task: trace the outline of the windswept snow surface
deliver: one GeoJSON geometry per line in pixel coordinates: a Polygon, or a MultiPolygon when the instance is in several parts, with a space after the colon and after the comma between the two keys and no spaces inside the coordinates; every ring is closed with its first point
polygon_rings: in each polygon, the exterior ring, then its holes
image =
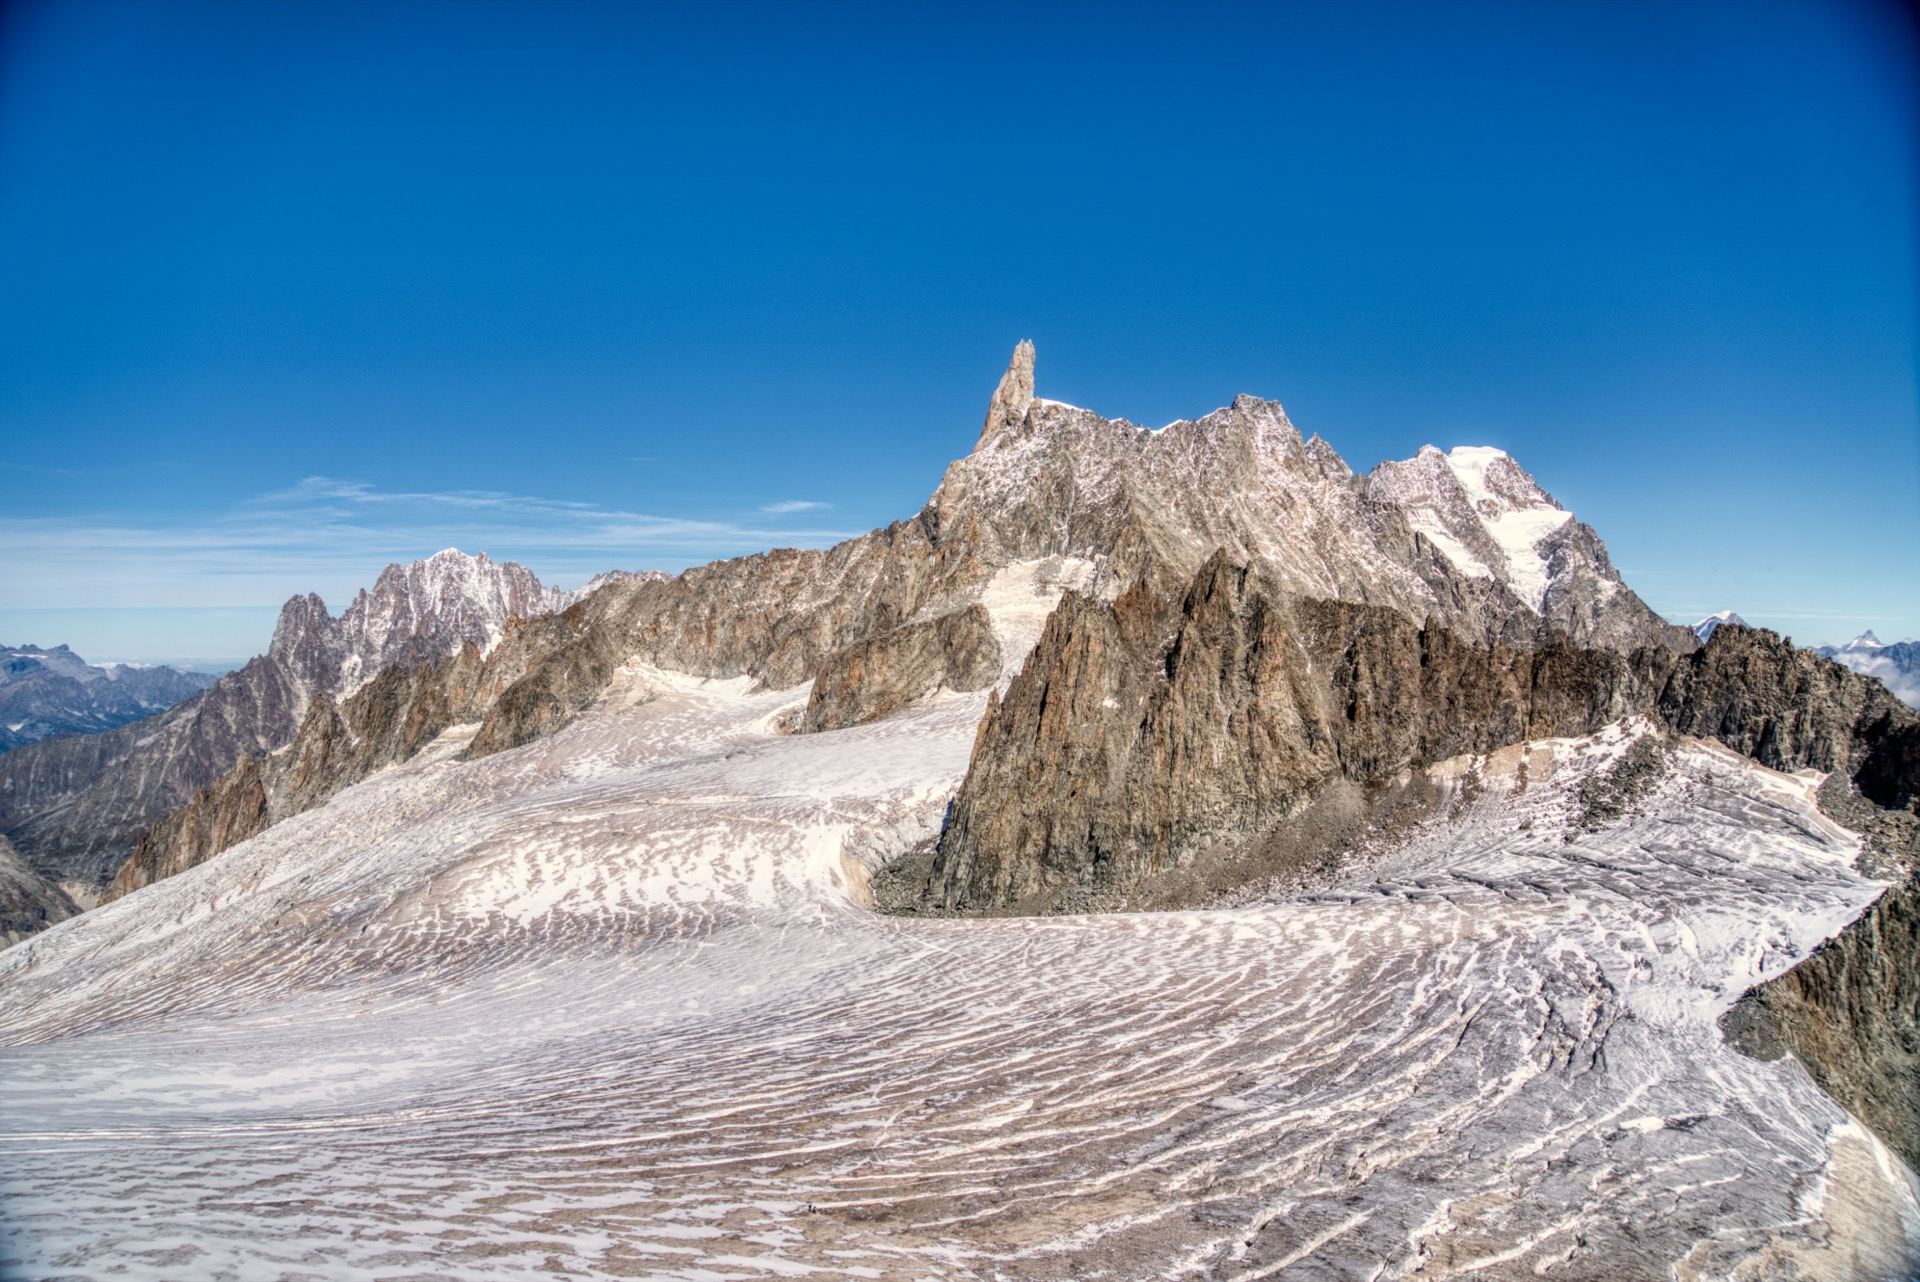
{"type": "Polygon", "coordinates": [[[1713,1021],[1753,981],[1780,972],[1860,911],[1880,889],[1851,870],[1856,844],[1811,808],[1812,779],[1774,775],[1719,749],[1689,745],[1641,812],[1597,833],[1578,828],[1577,782],[1624,751],[1634,727],[1457,764],[1456,804],[1408,844],[1335,888],[1205,913],[965,921],[880,918],[861,908],[863,852],[900,849],[935,828],[965,765],[984,696],[940,695],[882,723],[818,736],[779,736],[778,715],[805,696],[630,668],[589,715],[551,739],[471,763],[453,759],[467,731],[215,859],[0,954],[0,1174],[8,1277],[149,1279],[532,1278],[1671,1278],[1904,1276],[1920,1226],[1912,1180],[1790,1060],[1755,1063],[1724,1047],[1713,1021]]]}

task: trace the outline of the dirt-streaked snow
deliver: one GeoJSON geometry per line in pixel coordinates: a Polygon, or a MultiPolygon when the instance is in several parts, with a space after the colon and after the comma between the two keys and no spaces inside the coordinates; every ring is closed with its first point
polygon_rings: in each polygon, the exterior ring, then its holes
{"type": "Polygon", "coordinates": [[[1866,906],[1880,888],[1851,870],[1855,842],[1812,809],[1809,779],[1775,775],[1717,748],[1689,745],[1642,812],[1597,833],[1576,827],[1576,783],[1623,752],[1635,727],[1454,764],[1458,803],[1409,844],[1334,888],[1208,913],[975,921],[884,919],[861,908],[865,852],[900,849],[935,829],[964,767],[985,696],[940,694],[878,725],[806,737],[774,732],[804,690],[761,692],[633,667],[579,724],[520,750],[464,764],[453,759],[467,731],[207,863],[0,954],[0,1159],[9,1277],[155,1279],[678,1277],[682,1278],[1684,1278],[1900,1276],[1920,1235],[1913,1180],[1789,1060],[1759,1064],[1724,1047],[1713,1021],[1745,987],[1790,965],[1866,906]]]}

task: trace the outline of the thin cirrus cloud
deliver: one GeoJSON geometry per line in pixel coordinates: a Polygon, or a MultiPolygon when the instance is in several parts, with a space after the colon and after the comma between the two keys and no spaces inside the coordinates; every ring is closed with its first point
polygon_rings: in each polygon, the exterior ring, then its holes
{"type": "Polygon", "coordinates": [[[826,502],[803,500],[787,500],[764,505],[758,510],[762,513],[771,514],[787,514],[828,509],[832,505],[826,502]]]}
{"type": "MultiPolygon", "coordinates": [[[[291,486],[255,496],[201,522],[149,527],[85,518],[0,518],[0,543],[15,552],[0,565],[0,594],[15,608],[210,606],[276,603],[297,592],[316,591],[330,601],[345,600],[390,561],[415,559],[448,546],[522,561],[547,581],[565,585],[611,568],[677,568],[709,559],[781,546],[823,546],[858,533],[779,521],[690,519],[605,508],[591,503],[489,490],[392,491],[354,480],[310,476],[291,486]]],[[[754,515],[797,515],[825,504],[772,504],[754,515]]]]}

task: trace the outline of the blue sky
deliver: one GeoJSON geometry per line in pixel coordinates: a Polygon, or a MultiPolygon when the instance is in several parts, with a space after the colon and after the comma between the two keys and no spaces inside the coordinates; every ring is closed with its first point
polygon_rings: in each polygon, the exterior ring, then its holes
{"type": "Polygon", "coordinates": [[[455,546],[518,559],[564,585],[611,566],[672,568],[776,545],[821,545],[917,511],[949,460],[967,451],[1013,342],[1036,340],[1042,394],[1150,424],[1201,414],[1243,391],[1274,397],[1361,470],[1429,443],[1502,445],[1604,538],[1632,587],[1677,619],[1727,607],[1807,641],[1920,633],[1920,415],[1916,415],[1916,74],[1911,20],[1894,4],[699,5],[153,3],[8,5],[0,63],[0,641],[72,644],[88,657],[229,660],[263,648],[279,600],[316,589],[337,609],[384,564],[455,546]]]}

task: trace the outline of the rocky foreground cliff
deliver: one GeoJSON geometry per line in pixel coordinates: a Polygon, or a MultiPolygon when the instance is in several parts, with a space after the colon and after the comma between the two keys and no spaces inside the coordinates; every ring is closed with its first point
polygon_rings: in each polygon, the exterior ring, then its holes
{"type": "Polygon", "coordinates": [[[1911,803],[1920,717],[1871,680],[1759,630],[1728,626],[1690,655],[1657,645],[1623,653],[1557,638],[1528,650],[1463,638],[1436,620],[1424,626],[1393,610],[1291,595],[1221,553],[1178,595],[1158,595],[1145,582],[1111,602],[1074,594],[1052,615],[1039,645],[1004,697],[992,703],[932,871],[929,893],[950,909],[1044,911],[1087,895],[1116,903],[1141,882],[1207,854],[1215,864],[1252,854],[1336,781],[1375,790],[1433,762],[1542,738],[1583,735],[1629,716],[1652,716],[1679,733],[1715,739],[1774,769],[1836,772],[1882,808],[1903,809],[1911,803]]]}

